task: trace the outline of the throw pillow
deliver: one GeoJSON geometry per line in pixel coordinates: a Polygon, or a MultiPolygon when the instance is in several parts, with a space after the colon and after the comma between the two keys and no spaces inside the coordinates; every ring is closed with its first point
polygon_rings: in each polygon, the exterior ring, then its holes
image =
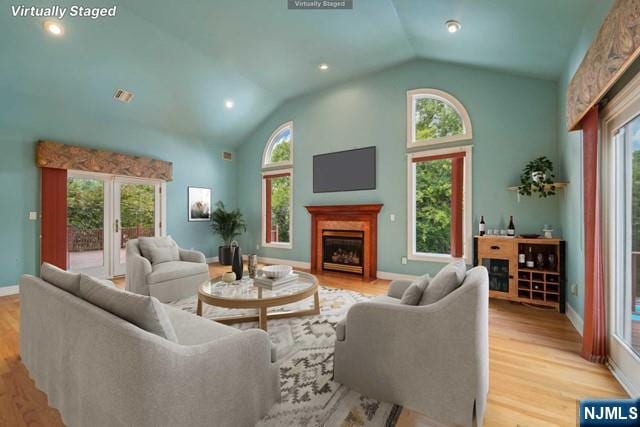
{"type": "Polygon", "coordinates": [[[139,245],[142,255],[146,258],[153,264],[157,264],[165,262],[176,261],[180,261],[179,249],[176,243],[170,236],[164,237],[139,237],[139,245]]]}
{"type": "Polygon", "coordinates": [[[80,273],[72,273],[61,269],[51,264],[45,262],[42,265],[40,271],[41,278],[47,282],[65,291],[77,296],[79,295],[80,279],[80,273]]]}
{"type": "Polygon", "coordinates": [[[419,304],[422,305],[428,305],[438,301],[460,286],[464,280],[466,273],[466,264],[463,260],[453,262],[442,269],[430,282],[423,294],[419,304]]]}
{"type": "Polygon", "coordinates": [[[87,301],[147,331],[177,343],[177,336],[163,305],[154,297],[140,295],[123,290],[86,275],[80,274],[80,296],[87,301]]]}
{"type": "Polygon", "coordinates": [[[421,299],[424,291],[427,286],[428,286],[431,279],[429,275],[425,274],[414,281],[405,291],[402,296],[401,300],[401,304],[410,305],[417,305],[421,299]]]}

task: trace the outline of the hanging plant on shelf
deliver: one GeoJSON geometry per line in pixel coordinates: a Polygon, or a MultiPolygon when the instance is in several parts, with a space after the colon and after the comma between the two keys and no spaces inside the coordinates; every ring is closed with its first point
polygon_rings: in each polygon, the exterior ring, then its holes
{"type": "Polygon", "coordinates": [[[542,156],[527,163],[520,176],[520,185],[518,188],[518,195],[532,196],[536,192],[540,198],[545,198],[556,194],[556,187],[554,183],[553,165],[552,161],[545,156],[542,156]]]}

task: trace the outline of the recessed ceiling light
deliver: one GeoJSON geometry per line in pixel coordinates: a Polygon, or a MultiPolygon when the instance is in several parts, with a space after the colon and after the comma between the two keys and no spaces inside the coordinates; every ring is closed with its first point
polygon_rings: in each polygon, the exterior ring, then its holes
{"type": "Polygon", "coordinates": [[[53,21],[46,21],[42,24],[46,31],[55,36],[60,36],[64,34],[64,28],[60,23],[53,21]]]}
{"type": "Polygon", "coordinates": [[[325,63],[323,63],[319,65],[319,69],[323,71],[325,71],[329,69],[329,65],[325,63]]]}
{"type": "Polygon", "coordinates": [[[234,101],[230,99],[226,99],[228,100],[225,100],[224,104],[227,109],[232,109],[234,106],[234,101]]]}
{"type": "Polygon", "coordinates": [[[461,25],[458,21],[454,20],[448,20],[445,24],[448,31],[448,32],[452,33],[456,33],[457,32],[461,29],[461,25]]]}

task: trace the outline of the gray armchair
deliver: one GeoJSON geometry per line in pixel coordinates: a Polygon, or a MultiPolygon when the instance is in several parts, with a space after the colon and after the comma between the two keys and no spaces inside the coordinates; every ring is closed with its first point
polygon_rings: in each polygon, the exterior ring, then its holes
{"type": "Polygon", "coordinates": [[[370,301],[353,305],[345,318],[337,325],[335,346],[334,375],[335,380],[369,397],[402,405],[435,420],[449,424],[467,426],[482,424],[488,391],[488,273],[484,267],[477,267],[468,271],[462,285],[437,302],[422,306],[402,305],[399,298],[411,282],[405,281],[391,282],[388,295],[377,297],[370,301]]]}
{"type": "Polygon", "coordinates": [[[209,272],[204,253],[179,248],[170,237],[159,237],[157,238],[144,238],[129,240],[126,247],[126,290],[140,294],[153,296],[162,302],[169,302],[196,295],[198,286],[209,279],[209,272]],[[147,239],[142,246],[147,248],[141,248],[140,239],[147,239]],[[160,250],[159,254],[154,251],[156,247],[160,250]]]}

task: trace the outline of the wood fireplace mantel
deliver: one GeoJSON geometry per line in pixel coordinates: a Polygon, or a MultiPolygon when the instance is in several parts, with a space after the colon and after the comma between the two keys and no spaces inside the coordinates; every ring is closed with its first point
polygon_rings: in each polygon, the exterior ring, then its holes
{"type": "Polygon", "coordinates": [[[377,224],[378,216],[383,204],[361,204],[357,205],[324,205],[304,206],[311,215],[311,272],[322,272],[322,238],[323,230],[355,230],[362,231],[364,235],[364,246],[363,279],[367,281],[375,280],[377,276],[377,224]]]}

